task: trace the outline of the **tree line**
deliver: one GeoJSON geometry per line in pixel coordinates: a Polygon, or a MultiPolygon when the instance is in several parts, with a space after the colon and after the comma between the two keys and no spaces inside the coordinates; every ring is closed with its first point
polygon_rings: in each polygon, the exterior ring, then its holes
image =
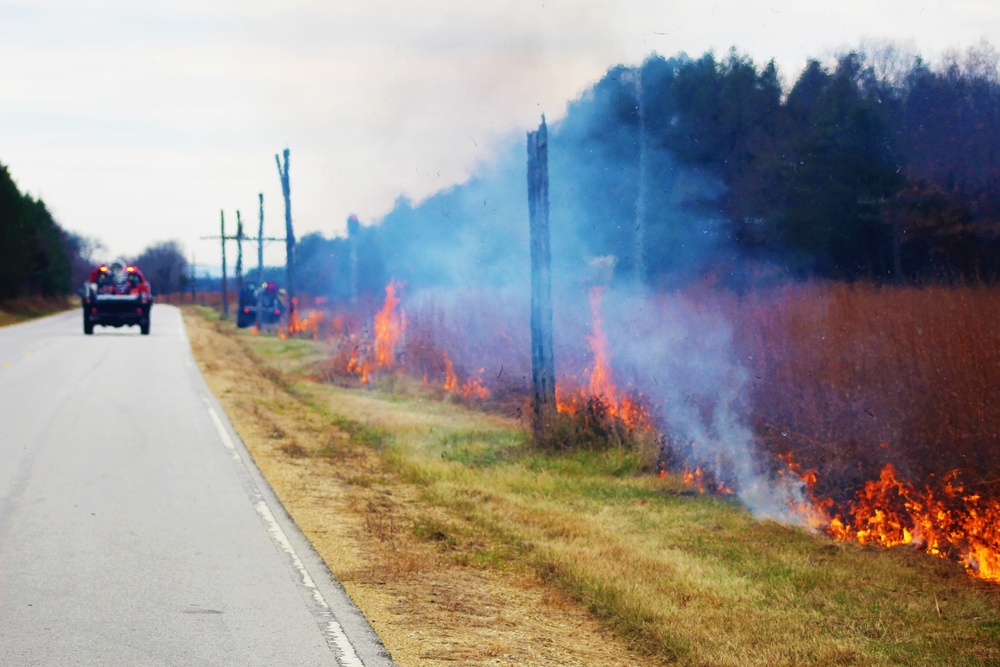
{"type": "MultiPolygon", "coordinates": [[[[99,256],[105,250],[100,241],[66,230],[53,218],[44,201],[21,192],[6,166],[0,164],[0,302],[16,298],[33,296],[56,297],[69,295],[86,279],[95,262],[110,260],[99,256]]],[[[178,241],[166,241],[152,244],[137,256],[125,260],[140,267],[157,293],[171,293],[185,289],[189,279],[189,266],[178,241]]]]}
{"type": "Polygon", "coordinates": [[[0,164],[0,301],[27,296],[53,297],[67,294],[70,289],[75,263],[79,258],[84,240],[67,232],[56,223],[44,202],[20,191],[5,165],[0,164]]]}
{"type": "MultiPolygon", "coordinates": [[[[592,258],[612,257],[615,280],[639,281],[651,287],[667,287],[709,274],[740,287],[761,280],[827,279],[917,283],[1000,279],[1000,80],[997,51],[985,42],[931,64],[895,43],[869,44],[825,62],[810,59],[792,85],[784,85],[773,61],[762,65],[732,49],[725,57],[651,56],[639,67],[616,66],[572,104],[550,131],[550,188],[553,262],[557,266],[582,268],[592,258]]],[[[391,212],[371,225],[351,224],[347,238],[309,234],[299,243],[297,264],[303,291],[337,298],[359,293],[378,294],[391,277],[417,288],[475,283],[502,285],[527,274],[527,212],[523,138],[515,136],[502,154],[468,181],[418,203],[400,198],[391,212]]]]}

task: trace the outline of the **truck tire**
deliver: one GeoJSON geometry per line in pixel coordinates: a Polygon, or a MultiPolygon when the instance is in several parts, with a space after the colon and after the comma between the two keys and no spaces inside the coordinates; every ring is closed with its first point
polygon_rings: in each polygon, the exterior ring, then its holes
{"type": "Polygon", "coordinates": [[[148,319],[147,319],[140,322],[140,331],[142,335],[149,335],[150,331],[150,323],[148,319]]]}
{"type": "Polygon", "coordinates": [[[85,335],[89,335],[93,334],[93,328],[94,326],[92,322],[90,322],[85,313],[83,317],[83,330],[85,335]]]}

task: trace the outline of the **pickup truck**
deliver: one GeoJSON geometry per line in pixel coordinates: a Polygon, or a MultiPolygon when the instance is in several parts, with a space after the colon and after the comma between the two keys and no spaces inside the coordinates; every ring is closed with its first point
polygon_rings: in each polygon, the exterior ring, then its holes
{"type": "Polygon", "coordinates": [[[285,311],[285,307],[281,300],[277,283],[270,280],[260,285],[247,285],[239,292],[239,308],[237,316],[237,327],[244,328],[259,325],[269,325],[278,323],[282,315],[285,311]]]}
{"type": "Polygon", "coordinates": [[[150,315],[152,300],[150,285],[140,270],[135,266],[121,262],[112,262],[93,269],[81,291],[84,334],[91,335],[95,325],[119,327],[123,326],[138,325],[142,335],[148,335],[150,331],[150,315]]]}

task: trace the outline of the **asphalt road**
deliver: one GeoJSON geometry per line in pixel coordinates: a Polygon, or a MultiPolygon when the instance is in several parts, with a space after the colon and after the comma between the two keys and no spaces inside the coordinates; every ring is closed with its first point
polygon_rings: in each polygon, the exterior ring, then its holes
{"type": "Polygon", "coordinates": [[[197,371],[177,308],[158,304],[152,309],[151,336],[140,336],[137,327],[96,328],[93,336],[84,336],[79,310],[0,330],[0,665],[365,665],[392,665],[377,637],[277,502],[197,371]]]}

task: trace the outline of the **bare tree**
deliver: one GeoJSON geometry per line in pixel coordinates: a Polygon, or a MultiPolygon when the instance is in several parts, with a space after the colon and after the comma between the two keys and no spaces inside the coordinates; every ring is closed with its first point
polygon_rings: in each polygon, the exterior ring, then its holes
{"type": "Polygon", "coordinates": [[[150,282],[154,294],[168,294],[184,290],[187,284],[189,270],[187,259],[178,241],[167,241],[148,246],[132,263],[139,268],[150,282]]]}
{"type": "Polygon", "coordinates": [[[912,40],[904,42],[867,38],[862,40],[860,50],[866,61],[871,67],[876,80],[881,84],[896,89],[901,89],[905,84],[907,76],[920,61],[920,57],[912,40]]]}

